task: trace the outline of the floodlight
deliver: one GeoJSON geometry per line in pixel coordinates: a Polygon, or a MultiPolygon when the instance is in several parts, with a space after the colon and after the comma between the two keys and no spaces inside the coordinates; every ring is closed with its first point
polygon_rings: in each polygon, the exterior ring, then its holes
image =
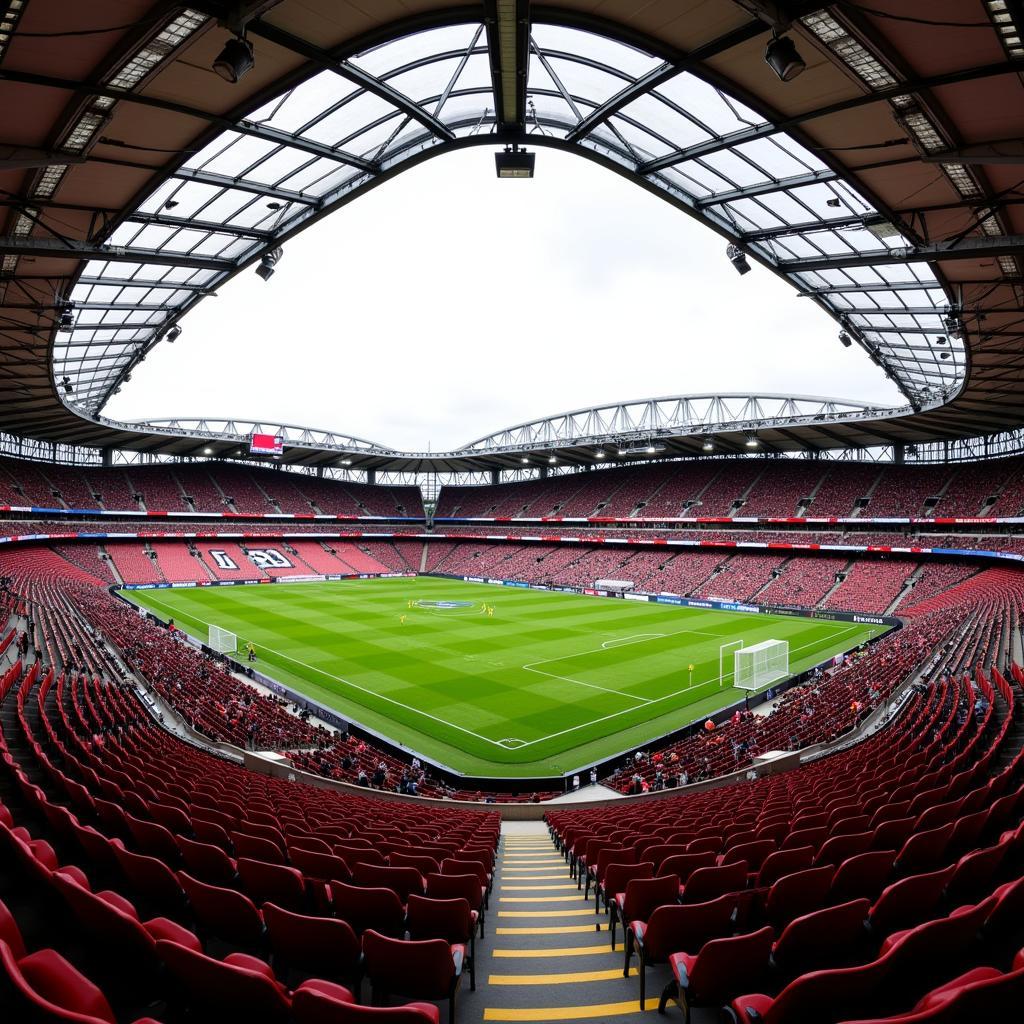
{"type": "Polygon", "coordinates": [[[211,455],[213,452],[212,448],[208,447],[204,449],[204,454],[207,455],[211,455]]]}
{"type": "Polygon", "coordinates": [[[283,254],[283,249],[279,246],[264,253],[261,259],[260,265],[256,269],[256,273],[263,281],[268,281],[273,274],[276,264],[280,259],[283,254]]]}
{"type": "Polygon", "coordinates": [[[167,333],[166,338],[167,342],[173,343],[180,337],[182,330],[179,325],[176,324],[171,327],[167,333]]]}
{"type": "Polygon", "coordinates": [[[524,456],[521,459],[521,463],[526,464],[530,463],[528,457],[524,456]]]}
{"type": "Polygon", "coordinates": [[[749,272],[751,268],[744,252],[735,245],[731,243],[727,248],[726,253],[728,258],[734,267],[741,276],[749,272]]]}
{"type": "Polygon", "coordinates": [[[254,54],[252,45],[242,37],[233,37],[228,40],[212,65],[213,70],[228,83],[236,83],[254,67],[254,54]]]}
{"type": "Polygon", "coordinates": [[[745,446],[749,448],[755,448],[759,446],[759,442],[756,436],[752,434],[748,434],[745,441],[745,446]]]}
{"type": "Polygon", "coordinates": [[[714,444],[710,438],[704,440],[702,447],[703,450],[708,452],[714,450],[714,444]]]}
{"type": "Polygon", "coordinates": [[[849,348],[852,344],[852,340],[850,336],[845,330],[840,332],[839,336],[839,340],[843,346],[849,348]]]}
{"type": "Polygon", "coordinates": [[[350,466],[352,461],[351,459],[344,459],[341,461],[341,465],[346,466],[350,466]]]}
{"type": "Polygon", "coordinates": [[[495,153],[496,177],[514,179],[526,179],[534,177],[535,159],[535,154],[519,148],[515,143],[505,147],[504,152],[495,153]]]}
{"type": "Polygon", "coordinates": [[[603,459],[606,457],[606,453],[602,450],[597,450],[595,453],[595,457],[599,459],[603,459]]]}
{"type": "Polygon", "coordinates": [[[786,36],[773,36],[766,48],[764,57],[765,61],[783,82],[788,82],[800,75],[806,68],[806,63],[800,55],[791,39],[786,36]]]}
{"type": "Polygon", "coordinates": [[[553,455],[549,457],[549,464],[554,464],[558,461],[557,460],[556,456],[553,455]]]}

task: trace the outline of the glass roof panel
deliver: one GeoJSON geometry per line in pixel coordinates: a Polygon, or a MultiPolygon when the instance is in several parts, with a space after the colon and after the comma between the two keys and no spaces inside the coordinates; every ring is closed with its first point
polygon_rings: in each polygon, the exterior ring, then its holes
{"type": "Polygon", "coordinates": [[[683,175],[697,182],[704,187],[707,192],[713,194],[730,191],[735,187],[735,183],[727,180],[717,174],[709,167],[694,160],[689,160],[677,165],[671,170],[678,174],[683,175]]]}
{"type": "Polygon", "coordinates": [[[334,72],[325,70],[316,74],[309,79],[290,90],[282,96],[270,101],[254,112],[250,119],[281,131],[294,133],[347,96],[360,91],[358,87],[334,72]]]}
{"type": "Polygon", "coordinates": [[[493,114],[493,103],[492,94],[489,90],[485,92],[478,92],[463,96],[452,94],[439,112],[440,119],[449,125],[457,121],[470,117],[478,119],[486,108],[493,114]]]}
{"type": "Polygon", "coordinates": [[[225,140],[229,143],[205,162],[197,163],[188,162],[187,166],[197,167],[209,172],[235,177],[241,176],[245,170],[257,161],[267,156],[276,148],[277,144],[251,136],[228,133],[235,137],[225,140]]]}
{"type": "Polygon", "coordinates": [[[643,124],[649,125],[651,129],[668,140],[674,147],[679,149],[709,141],[713,136],[693,120],[655,94],[645,94],[625,106],[622,113],[643,124]]]}
{"type": "Polygon", "coordinates": [[[250,171],[247,175],[247,180],[267,184],[274,184],[285,179],[310,159],[310,153],[287,147],[283,147],[250,171]]]}
{"type": "Polygon", "coordinates": [[[490,90],[492,86],[489,61],[487,55],[475,53],[469,57],[456,82],[455,88],[460,91],[471,89],[485,89],[490,90]]]}
{"type": "MultiPolygon", "coordinates": [[[[277,140],[255,137],[262,126],[392,167],[442,141],[415,118],[333,71],[321,70],[265,102],[239,124],[246,131],[225,130],[191,156],[184,168],[222,176],[224,185],[188,180],[183,172],[174,173],[140,204],[140,212],[171,218],[174,223],[155,224],[129,218],[109,234],[108,243],[143,250],[223,258],[225,270],[92,260],[85,268],[86,277],[133,284],[75,287],[74,296],[132,308],[79,310],[77,331],[58,336],[54,356],[80,368],[75,397],[99,408],[117,375],[158,332],[170,312],[187,307],[280,233],[302,225],[318,208],[286,196],[320,198],[328,209],[372,180],[373,174],[277,140]],[[260,231],[259,237],[216,229],[217,224],[260,231]],[[243,178],[252,189],[230,187],[231,178],[243,178]],[[260,194],[263,189],[279,189],[279,196],[260,194]]],[[[870,203],[840,178],[714,203],[715,196],[792,179],[826,169],[818,154],[767,124],[762,116],[689,72],[680,72],[653,92],[641,94],[572,144],[616,161],[629,172],[650,161],[682,154],[690,157],[645,178],[676,203],[712,200],[698,213],[770,261],[882,256],[905,239],[880,240],[861,225],[828,227],[836,220],[876,214],[870,203]],[[799,225],[799,231],[758,240],[746,236],[786,228],[799,225]]],[[[906,313],[906,307],[939,307],[946,300],[928,265],[865,264],[788,273],[800,289],[912,283],[915,290],[823,293],[822,302],[857,319],[905,387],[954,384],[963,362],[963,344],[941,364],[929,347],[943,328],[940,314],[906,313]]],[[[459,137],[494,131],[494,100],[483,26],[478,20],[421,32],[377,46],[351,59],[351,63],[453,125],[459,137]]],[[[662,58],[594,33],[541,23],[534,25],[530,60],[527,133],[559,137],[623,88],[664,65],[662,58]]]]}
{"type": "Polygon", "coordinates": [[[797,158],[776,142],[776,136],[758,139],[735,146],[735,151],[766,171],[769,176],[776,179],[803,174],[820,168],[820,162],[814,159],[813,163],[797,158]]]}
{"type": "Polygon", "coordinates": [[[532,36],[537,45],[545,51],[559,51],[580,55],[601,64],[618,69],[631,78],[639,78],[662,63],[660,59],[623,43],[591,33],[575,29],[539,23],[532,25],[532,36]]]}
{"type": "Polygon", "coordinates": [[[439,97],[447,87],[459,69],[461,57],[453,57],[422,65],[388,79],[388,85],[420,104],[431,97],[439,97]]]}
{"type": "Polygon", "coordinates": [[[359,92],[355,97],[304,130],[301,137],[330,146],[337,145],[363,127],[386,115],[396,113],[396,108],[382,99],[368,92],[359,92]]]}
{"type": "Polygon", "coordinates": [[[734,151],[726,150],[700,157],[700,162],[713,170],[732,183],[727,187],[746,186],[765,183],[773,178],[771,174],[741,158],[734,151]]]}
{"type": "Polygon", "coordinates": [[[645,159],[651,159],[665,155],[673,151],[673,147],[624,117],[614,116],[608,122],[632,146],[643,153],[645,159]]]}
{"type": "Polygon", "coordinates": [[[382,77],[391,71],[431,54],[439,54],[452,51],[463,51],[468,48],[478,27],[476,22],[422,31],[381,45],[352,58],[351,63],[377,77],[382,77]]]}
{"type": "Polygon", "coordinates": [[[549,55],[548,61],[553,73],[562,83],[571,96],[588,100],[599,105],[622,90],[631,80],[574,60],[549,55]]]}
{"type": "Polygon", "coordinates": [[[717,136],[727,135],[740,130],[765,123],[765,119],[734,99],[727,99],[722,92],[688,72],[683,72],[660,86],[657,91],[683,109],[717,136]]]}
{"type": "Polygon", "coordinates": [[[552,92],[557,91],[557,86],[553,79],[548,72],[536,51],[531,49],[528,68],[528,82],[527,87],[528,93],[534,89],[544,89],[552,92]]]}

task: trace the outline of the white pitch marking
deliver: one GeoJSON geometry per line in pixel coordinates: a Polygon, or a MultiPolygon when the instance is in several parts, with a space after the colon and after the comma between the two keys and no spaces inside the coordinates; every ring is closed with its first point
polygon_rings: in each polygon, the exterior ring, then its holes
{"type": "MultiPolygon", "coordinates": [[[[257,647],[275,654],[287,660],[361,691],[369,694],[401,708],[443,724],[449,725],[459,731],[496,746],[508,749],[503,740],[494,740],[388,697],[375,691],[312,666],[263,645],[256,645],[257,647]]],[[[592,726],[596,724],[616,718],[636,710],[635,708],[621,710],[551,734],[528,741],[521,741],[521,746],[514,748],[518,750],[592,726]]],[[[692,687],[686,687],[662,697],[653,699],[633,698],[643,701],[645,705],[658,704],[687,692],[692,687]]],[[[661,637],[687,634],[716,637],[721,638],[721,634],[692,630],[681,630],[666,634],[661,637]]],[[[598,689],[604,688],[533,669],[525,665],[521,667],[553,678],[557,678],[598,689]]],[[[858,628],[855,624],[829,636],[829,640],[837,638],[858,628]]],[[[147,594],[147,600],[170,611],[176,610],[147,594]]],[[[817,641],[791,649],[791,653],[817,645],[817,641]]],[[[606,691],[626,697],[633,696],[614,690],[606,691]]],[[[533,664],[541,664],[562,659],[547,659],[533,664]]],[[[596,649],[578,654],[599,653],[596,649]]],[[[572,658],[578,655],[567,655],[572,658]]]]}

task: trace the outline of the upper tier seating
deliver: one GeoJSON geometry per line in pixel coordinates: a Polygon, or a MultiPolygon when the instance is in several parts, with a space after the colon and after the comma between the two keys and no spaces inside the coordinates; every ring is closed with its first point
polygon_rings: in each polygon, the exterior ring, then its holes
{"type": "Polygon", "coordinates": [[[165,582],[165,578],[156,561],[149,556],[141,544],[130,542],[123,543],[107,543],[106,550],[125,584],[137,584],[165,582]]]}

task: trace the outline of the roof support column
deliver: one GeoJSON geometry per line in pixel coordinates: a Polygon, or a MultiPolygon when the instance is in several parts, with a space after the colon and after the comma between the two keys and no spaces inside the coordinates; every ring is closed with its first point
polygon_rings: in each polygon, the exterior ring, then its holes
{"type": "Polygon", "coordinates": [[[490,475],[490,481],[492,486],[496,486],[500,484],[500,479],[501,473],[500,469],[492,469],[490,475]]]}

